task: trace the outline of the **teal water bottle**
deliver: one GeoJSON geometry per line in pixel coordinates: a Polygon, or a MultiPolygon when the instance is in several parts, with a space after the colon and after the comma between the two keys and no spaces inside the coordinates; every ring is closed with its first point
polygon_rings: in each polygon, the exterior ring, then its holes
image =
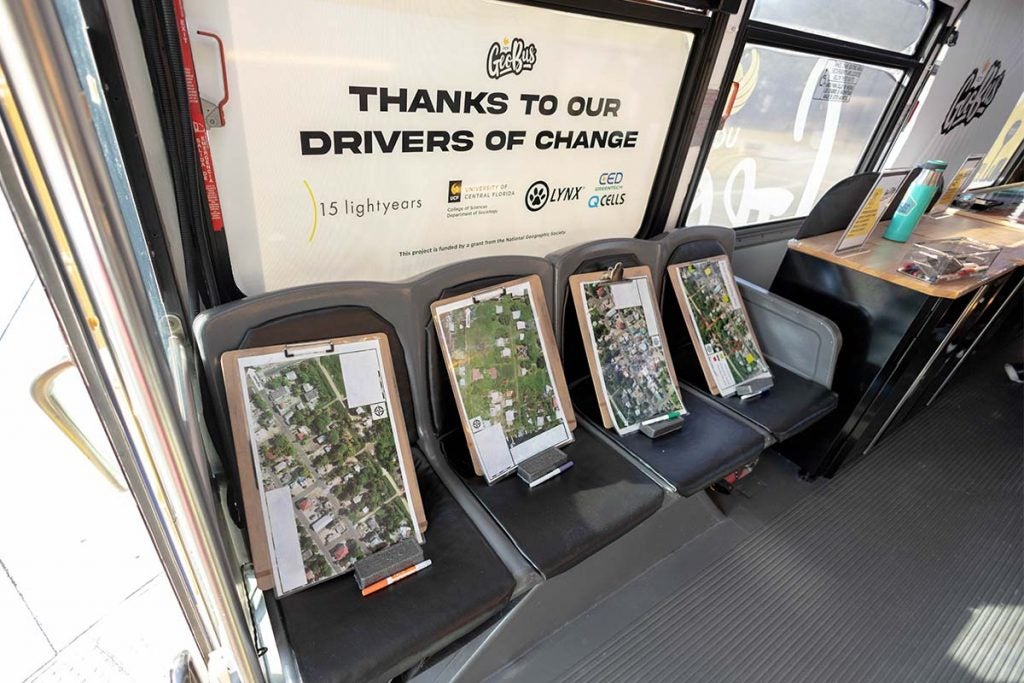
{"type": "Polygon", "coordinates": [[[939,160],[930,160],[922,165],[922,170],[904,196],[883,237],[898,242],[906,242],[915,228],[936,193],[943,172],[947,167],[947,162],[939,160]]]}

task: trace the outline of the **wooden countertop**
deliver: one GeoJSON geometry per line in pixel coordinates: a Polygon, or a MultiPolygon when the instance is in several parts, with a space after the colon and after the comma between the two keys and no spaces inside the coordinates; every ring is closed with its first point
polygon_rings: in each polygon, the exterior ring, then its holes
{"type": "Polygon", "coordinates": [[[907,243],[898,243],[883,239],[886,224],[878,225],[861,252],[839,255],[833,252],[844,231],[839,231],[800,240],[790,239],[789,248],[887,281],[894,284],[931,296],[956,299],[1024,264],[1024,229],[1003,226],[977,219],[959,212],[936,218],[924,216],[907,243]],[[897,271],[904,256],[911,248],[913,242],[948,238],[967,237],[1003,247],[1003,251],[985,274],[953,281],[930,284],[897,271]]]}

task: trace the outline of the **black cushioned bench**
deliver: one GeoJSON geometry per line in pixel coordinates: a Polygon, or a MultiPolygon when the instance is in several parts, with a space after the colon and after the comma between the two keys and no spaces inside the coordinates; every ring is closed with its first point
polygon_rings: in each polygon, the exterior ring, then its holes
{"type": "Polygon", "coordinates": [[[660,247],[656,242],[631,239],[614,239],[589,243],[557,252],[548,258],[555,270],[557,318],[556,332],[578,415],[619,445],[662,486],[686,496],[695,494],[740,467],[757,459],[769,441],[768,434],[686,386],[681,387],[683,401],[689,413],[679,431],[653,440],[638,432],[620,436],[612,429],[604,429],[572,297],[568,287],[569,278],[572,274],[601,271],[621,262],[626,267],[643,265],[650,266],[656,293],[661,290],[660,247]]]}
{"type": "MultiPolygon", "coordinates": [[[[662,311],[667,337],[670,341],[677,374],[691,387],[771,434],[773,442],[782,442],[797,434],[835,410],[839,398],[829,389],[842,337],[836,325],[823,317],[737,278],[755,332],[773,374],[774,386],[761,397],[751,400],[711,395],[684,322],[677,298],[666,276],[662,289],[662,311]]],[[[669,265],[719,255],[732,256],[735,234],[731,229],[712,226],[701,226],[664,233],[656,242],[662,248],[660,269],[664,273],[669,265]]]]}
{"type": "Polygon", "coordinates": [[[660,508],[664,490],[627,460],[619,449],[582,424],[574,432],[575,441],[563,448],[575,466],[532,490],[514,475],[490,485],[473,473],[469,452],[429,311],[430,302],[529,275],[539,275],[550,306],[551,266],[542,259],[526,257],[503,257],[478,259],[439,269],[418,280],[415,295],[420,309],[427,312],[423,321],[426,337],[433,424],[438,445],[451,466],[523,553],[548,578],[567,570],[629,531],[660,508]]]}
{"type": "MultiPolygon", "coordinates": [[[[345,575],[279,599],[267,590],[265,597],[280,617],[278,640],[292,645],[290,653],[306,681],[359,681],[388,680],[468,633],[497,613],[511,598],[517,582],[418,448],[412,450],[428,525],[423,553],[434,563],[429,569],[366,599],[360,596],[353,578],[345,575]]],[[[197,318],[196,329],[208,385],[214,390],[213,402],[227,467],[234,477],[238,476],[234,466],[219,358],[227,350],[379,332],[388,336],[407,427],[412,439],[417,433],[409,369],[402,339],[390,322],[373,310],[371,300],[400,307],[409,300],[404,288],[387,285],[315,285],[256,297],[208,311],[197,318]]]]}

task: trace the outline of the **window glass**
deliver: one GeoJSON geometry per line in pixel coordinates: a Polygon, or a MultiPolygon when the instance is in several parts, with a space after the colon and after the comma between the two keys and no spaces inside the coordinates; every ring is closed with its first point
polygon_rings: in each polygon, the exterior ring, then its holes
{"type": "Polygon", "coordinates": [[[731,114],[723,130],[717,131],[686,224],[713,224],[734,227],[806,215],[820,196],[837,181],[854,172],[899,78],[899,72],[855,63],[747,44],[734,80],[740,84],[731,114]]]}
{"type": "Polygon", "coordinates": [[[824,2],[820,0],[756,0],[751,17],[754,20],[906,54],[912,54],[930,16],[931,0],[861,0],[857,2],[824,2]]]}
{"type": "Polygon", "coordinates": [[[994,185],[999,179],[1010,160],[1024,142],[1024,94],[1022,94],[999,134],[984,158],[970,187],[984,187],[994,185]]]}

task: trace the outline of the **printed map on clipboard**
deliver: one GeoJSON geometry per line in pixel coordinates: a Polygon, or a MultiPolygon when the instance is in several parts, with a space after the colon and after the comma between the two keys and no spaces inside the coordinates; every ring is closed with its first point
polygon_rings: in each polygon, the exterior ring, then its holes
{"type": "Polygon", "coordinates": [[[435,302],[432,306],[433,318],[466,435],[475,471],[490,483],[514,471],[519,463],[547,449],[571,442],[575,422],[560,361],[554,350],[555,344],[539,278],[532,276],[482,290],[435,302]]]}
{"type": "Polygon", "coordinates": [[[754,380],[771,378],[771,373],[755,336],[727,257],[715,257],[669,266],[668,273],[682,309],[684,318],[710,389],[713,393],[728,397],[734,395],[738,385],[754,380]]]}
{"type": "Polygon", "coordinates": [[[671,361],[664,342],[665,338],[649,267],[625,268],[621,281],[610,281],[606,272],[573,275],[569,280],[591,371],[595,384],[604,426],[624,435],[638,430],[643,420],[677,411],[685,412],[671,361]]]}
{"type": "Polygon", "coordinates": [[[356,561],[409,537],[421,543],[426,525],[385,334],[289,346],[268,347],[225,353],[222,360],[249,529],[258,579],[265,579],[268,568],[279,596],[350,571],[356,561]]]}

